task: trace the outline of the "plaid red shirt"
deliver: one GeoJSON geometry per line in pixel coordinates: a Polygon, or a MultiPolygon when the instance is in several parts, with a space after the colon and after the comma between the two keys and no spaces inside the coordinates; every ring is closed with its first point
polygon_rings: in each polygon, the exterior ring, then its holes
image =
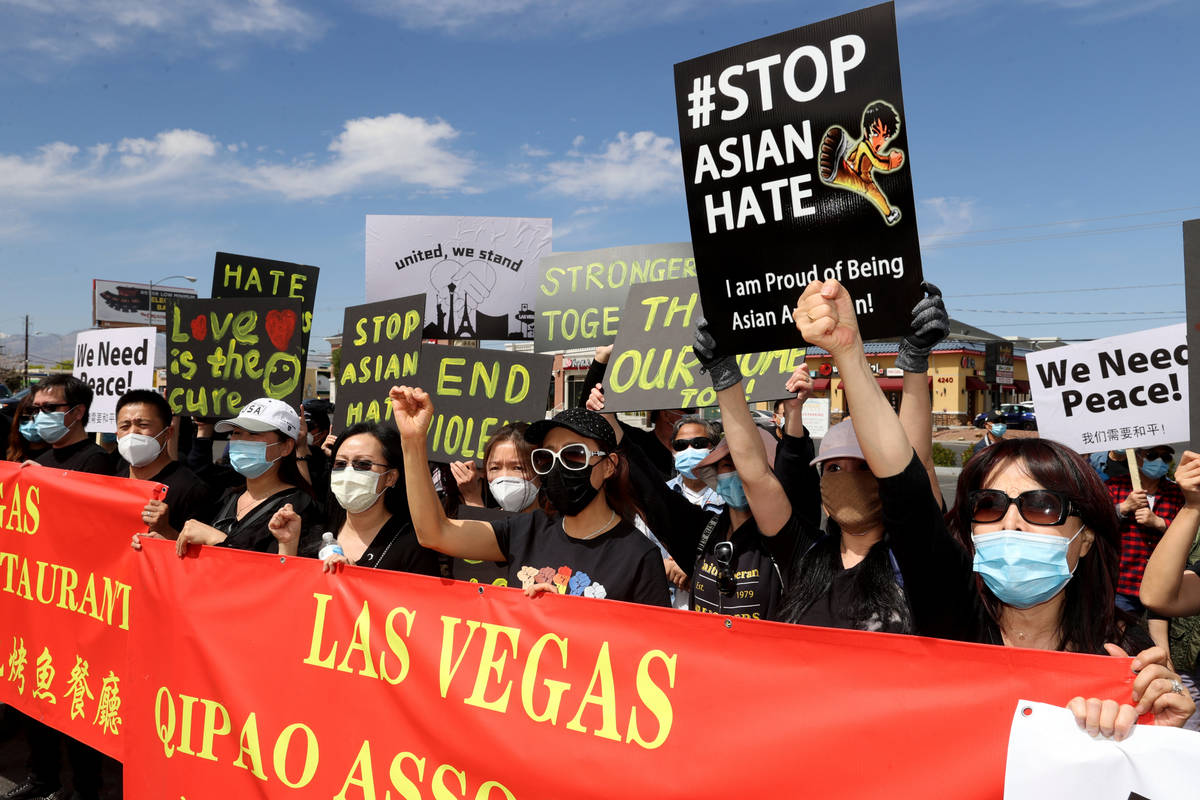
{"type": "MultiPolygon", "coordinates": [[[[1121,548],[1118,593],[1137,597],[1146,564],[1154,548],[1164,534],[1158,530],[1138,525],[1132,513],[1129,517],[1119,519],[1119,529],[1121,537],[1121,548]]],[[[1176,483],[1164,477],[1159,480],[1156,494],[1148,495],[1152,511],[1169,526],[1184,504],[1184,496],[1176,483]]],[[[1114,505],[1119,506],[1132,491],[1131,479],[1126,475],[1109,479],[1106,484],[1114,505]]]]}

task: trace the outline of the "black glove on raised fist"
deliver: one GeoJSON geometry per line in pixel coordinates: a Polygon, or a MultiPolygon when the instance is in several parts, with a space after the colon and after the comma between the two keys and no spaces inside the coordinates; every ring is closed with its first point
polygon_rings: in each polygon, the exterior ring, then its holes
{"type": "Polygon", "coordinates": [[[913,307],[912,333],[901,341],[895,365],[905,372],[924,373],[928,371],[928,358],[933,346],[944,339],[949,334],[949,318],[943,302],[940,289],[931,283],[924,282],[920,285],[928,295],[913,307]]]}
{"type": "Polygon", "coordinates": [[[695,353],[702,366],[702,370],[708,373],[712,381],[714,389],[718,391],[729,388],[743,379],[735,356],[716,357],[715,353],[716,345],[715,339],[709,331],[706,320],[702,319],[697,324],[693,347],[695,353]]]}

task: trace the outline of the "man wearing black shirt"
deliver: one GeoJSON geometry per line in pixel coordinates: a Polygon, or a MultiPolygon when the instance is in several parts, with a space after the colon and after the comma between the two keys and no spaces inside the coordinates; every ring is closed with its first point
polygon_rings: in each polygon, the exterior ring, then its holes
{"type": "Polygon", "coordinates": [[[41,438],[52,446],[35,460],[40,464],[58,469],[104,474],[112,474],[110,455],[88,438],[85,428],[94,393],[86,383],[70,375],[53,375],[37,383],[30,409],[35,415],[35,419],[41,438]]]}
{"type": "Polygon", "coordinates": [[[168,491],[165,500],[149,500],[142,512],[142,519],[150,531],[175,540],[187,519],[198,519],[203,522],[211,521],[214,497],[209,487],[184,465],[171,459],[165,443],[170,434],[171,411],[165,399],[157,392],[141,389],[128,392],[119,399],[116,407],[118,450],[126,463],[118,472],[118,476],[153,481],[167,485],[168,491]]]}
{"type": "MultiPolygon", "coordinates": [[[[40,436],[51,445],[35,462],[56,469],[111,475],[111,456],[89,439],[85,429],[93,393],[86,383],[70,375],[53,375],[36,384],[31,407],[40,436]]],[[[102,753],[31,718],[25,718],[30,749],[30,776],[3,796],[4,800],[30,800],[51,795],[61,786],[61,749],[65,738],[74,780],[74,797],[83,800],[99,800],[102,753]]]]}

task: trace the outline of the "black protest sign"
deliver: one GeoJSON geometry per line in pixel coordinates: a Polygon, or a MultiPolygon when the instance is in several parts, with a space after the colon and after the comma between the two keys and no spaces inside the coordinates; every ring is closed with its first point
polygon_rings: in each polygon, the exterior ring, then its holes
{"type": "Polygon", "coordinates": [[[911,309],[920,298],[921,268],[900,77],[893,5],[888,3],[707,55],[675,65],[677,109],[692,241],[704,308],[725,353],[758,351],[764,338],[779,345],[802,345],[791,315],[803,288],[813,280],[838,279],[851,293],[865,340],[908,333],[911,309]]]}
{"type": "Polygon", "coordinates": [[[695,264],[690,243],[679,243],[613,247],[590,251],[552,254],[541,258],[542,279],[538,287],[536,307],[535,348],[536,352],[555,352],[577,347],[592,347],[609,344],[615,340],[629,288],[632,284],[696,276],[695,264]]]}
{"type": "Polygon", "coordinates": [[[420,355],[416,384],[432,395],[435,412],[428,436],[429,459],[434,461],[481,460],[485,446],[493,433],[508,422],[541,420],[545,417],[554,363],[553,356],[499,350],[432,345],[422,345],[420,355]]]}
{"type": "Polygon", "coordinates": [[[200,299],[178,301],[168,309],[167,339],[168,355],[167,399],[174,413],[211,418],[235,417],[245,404],[263,396],[279,399],[296,408],[301,400],[304,372],[300,353],[302,305],[298,299],[276,298],[200,299]]]}
{"type": "MultiPolygon", "coordinates": [[[[1189,353],[1194,350],[1200,353],[1200,219],[1183,222],[1187,333],[1186,338],[1189,353]]],[[[1200,398],[1200,359],[1197,363],[1189,361],[1188,371],[1189,397],[1200,398]]],[[[1192,441],[1200,438],[1200,403],[1194,402],[1190,404],[1190,428],[1192,441]]]]}
{"type": "Polygon", "coordinates": [[[348,307],[345,312],[342,346],[337,381],[337,413],[334,428],[335,433],[361,421],[380,422],[392,418],[388,392],[392,386],[407,383],[409,377],[416,375],[422,332],[422,315],[426,299],[424,293],[412,296],[348,307]]]}
{"type": "Polygon", "coordinates": [[[301,300],[303,313],[301,333],[301,364],[303,368],[307,357],[319,272],[318,267],[255,257],[216,252],[211,296],[215,298],[274,297],[301,300]]]}
{"type": "MultiPolygon", "coordinates": [[[[712,406],[717,403],[709,376],[702,372],[692,347],[695,327],[702,315],[696,278],[634,285],[630,290],[621,328],[604,378],[605,410],[615,412],[712,406]]],[[[789,396],[784,384],[796,367],[804,362],[805,352],[801,347],[738,355],[737,359],[743,375],[743,385],[748,401],[774,400],[789,396]]],[[[719,345],[726,332],[713,330],[719,345]]]]}

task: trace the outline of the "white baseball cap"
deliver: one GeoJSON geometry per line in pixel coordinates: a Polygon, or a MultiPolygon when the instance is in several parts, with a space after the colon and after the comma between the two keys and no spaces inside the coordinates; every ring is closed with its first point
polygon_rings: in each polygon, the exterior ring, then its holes
{"type": "Polygon", "coordinates": [[[300,428],[300,421],[297,411],[281,400],[270,398],[260,398],[247,403],[241,410],[237,417],[219,422],[213,427],[216,432],[227,432],[235,428],[257,433],[275,430],[292,439],[296,439],[300,428]]]}

